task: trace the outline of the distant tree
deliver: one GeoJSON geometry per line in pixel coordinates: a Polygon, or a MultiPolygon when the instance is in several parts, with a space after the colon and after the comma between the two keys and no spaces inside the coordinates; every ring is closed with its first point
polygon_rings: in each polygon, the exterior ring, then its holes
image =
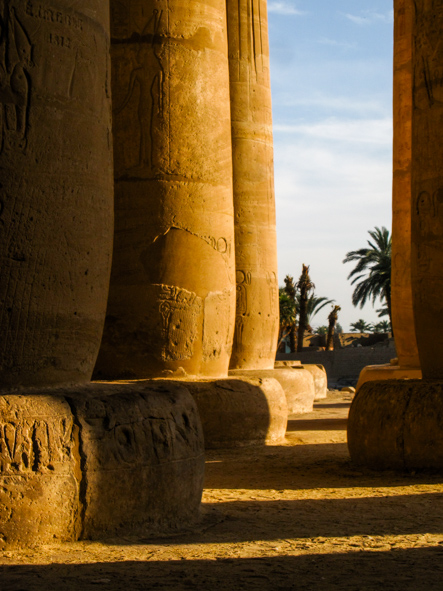
{"type": "Polygon", "coordinates": [[[335,305],[332,310],[328,317],[328,321],[329,323],[327,340],[326,347],[326,351],[332,351],[334,348],[333,340],[336,324],[338,320],[338,313],[341,309],[341,306],[335,305]]]}
{"type": "Polygon", "coordinates": [[[296,299],[296,288],[293,277],[287,274],[284,280],[285,286],[283,289],[291,303],[291,305],[293,308],[293,319],[291,324],[287,326],[288,332],[290,349],[292,353],[296,352],[296,339],[297,329],[296,318],[297,314],[296,299]]]}
{"type": "Polygon", "coordinates": [[[362,319],[357,320],[359,321],[350,324],[352,333],[353,332],[358,332],[362,333],[371,331],[371,324],[362,319]]]}
{"type": "Polygon", "coordinates": [[[390,332],[391,329],[390,324],[387,320],[384,320],[377,323],[372,326],[372,331],[375,333],[386,333],[390,332]]]}
{"type": "MultiPolygon", "coordinates": [[[[322,296],[318,296],[314,292],[308,297],[306,305],[307,319],[307,331],[312,332],[311,322],[318,312],[320,312],[323,308],[329,304],[333,304],[335,300],[328,299],[327,297],[322,296]]],[[[296,307],[298,314],[300,310],[300,293],[297,293],[295,297],[296,307]]]]}
{"type": "Polygon", "coordinates": [[[295,287],[299,290],[299,321],[297,337],[297,351],[299,352],[303,350],[303,339],[308,325],[307,316],[307,305],[309,292],[316,287],[311,280],[309,274],[309,266],[302,264],[302,273],[295,287]]]}
{"type": "Polygon", "coordinates": [[[335,332],[338,334],[343,334],[343,332],[344,332],[342,327],[340,323],[338,321],[335,328],[335,332]]]}
{"type": "MultiPolygon", "coordinates": [[[[294,327],[296,323],[296,312],[295,301],[289,297],[284,288],[280,288],[279,291],[280,324],[279,345],[288,337],[292,337],[294,332],[294,327]]],[[[291,352],[295,352],[295,346],[293,351],[291,347],[291,352]]]]}
{"type": "Polygon", "coordinates": [[[392,325],[391,302],[391,237],[389,231],[384,227],[380,228],[376,227],[373,231],[368,231],[371,239],[367,241],[369,247],[353,251],[347,253],[343,263],[358,261],[355,267],[348,276],[348,280],[352,278],[351,285],[356,285],[352,297],[352,301],[353,305],[362,308],[367,301],[371,299],[374,305],[376,298],[380,298],[386,305],[390,321],[392,325]]]}
{"type": "Polygon", "coordinates": [[[314,334],[320,335],[322,336],[327,335],[328,331],[328,327],[324,325],[318,327],[314,330],[314,334]]]}

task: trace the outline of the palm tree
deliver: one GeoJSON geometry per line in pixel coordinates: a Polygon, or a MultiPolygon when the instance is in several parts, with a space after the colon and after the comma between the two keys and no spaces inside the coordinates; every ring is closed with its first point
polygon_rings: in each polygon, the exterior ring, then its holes
{"type": "Polygon", "coordinates": [[[284,339],[290,336],[290,342],[291,352],[295,352],[295,340],[292,335],[295,331],[294,327],[296,322],[296,312],[295,301],[289,297],[284,288],[280,288],[279,291],[280,324],[279,347],[284,339]]]}
{"type": "Polygon", "coordinates": [[[334,348],[333,340],[335,329],[336,324],[338,319],[338,313],[341,309],[341,306],[335,305],[332,310],[328,317],[328,321],[329,323],[327,340],[326,347],[326,351],[332,351],[334,348]]]}
{"type": "MultiPolygon", "coordinates": [[[[307,330],[312,332],[311,323],[312,320],[319,311],[329,304],[333,304],[335,300],[332,300],[322,296],[317,296],[314,292],[308,297],[307,304],[307,330]]],[[[300,309],[300,294],[296,294],[295,299],[296,307],[298,313],[300,309]]]]}
{"type": "Polygon", "coordinates": [[[377,323],[372,326],[372,329],[374,333],[386,333],[390,332],[391,328],[389,323],[386,319],[377,323]]]}
{"type": "Polygon", "coordinates": [[[358,261],[355,267],[348,276],[348,280],[352,278],[351,285],[356,284],[352,297],[352,302],[354,306],[360,305],[361,309],[370,298],[373,304],[378,297],[385,303],[388,311],[388,315],[392,326],[391,303],[391,237],[389,231],[384,227],[380,228],[376,227],[373,231],[368,232],[371,238],[368,242],[369,248],[363,248],[355,251],[351,251],[347,253],[343,263],[358,261]]]}
{"type": "Polygon", "coordinates": [[[296,332],[297,328],[296,323],[297,308],[295,303],[296,293],[296,288],[293,277],[287,274],[284,280],[285,286],[283,290],[291,304],[291,322],[286,324],[286,336],[289,336],[290,345],[291,353],[296,352],[296,332]]]}
{"type": "Polygon", "coordinates": [[[307,316],[307,305],[309,292],[316,287],[311,280],[309,274],[309,266],[302,264],[302,273],[295,287],[299,290],[299,323],[297,337],[297,352],[303,351],[303,340],[306,329],[308,325],[307,316]]]}
{"type": "Polygon", "coordinates": [[[353,332],[358,332],[362,333],[371,331],[371,324],[367,323],[365,320],[361,319],[357,320],[359,321],[350,324],[352,333],[353,332]]]}

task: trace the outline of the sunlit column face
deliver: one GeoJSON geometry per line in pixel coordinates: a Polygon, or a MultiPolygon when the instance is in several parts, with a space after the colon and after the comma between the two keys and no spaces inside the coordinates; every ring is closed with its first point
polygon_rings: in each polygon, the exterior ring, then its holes
{"type": "Polygon", "coordinates": [[[160,0],[120,2],[116,0],[111,3],[112,37],[112,80],[114,113],[116,224],[115,246],[108,316],[98,368],[102,375],[145,377],[178,371],[193,375],[222,376],[227,372],[232,345],[235,308],[235,282],[229,86],[225,1],[208,2],[181,0],[160,0]]]}
{"type": "Polygon", "coordinates": [[[264,369],[273,367],[278,329],[278,296],[273,157],[272,124],[267,17],[267,3],[262,0],[227,1],[231,97],[233,155],[237,298],[235,336],[231,365],[231,369],[264,369]]]}

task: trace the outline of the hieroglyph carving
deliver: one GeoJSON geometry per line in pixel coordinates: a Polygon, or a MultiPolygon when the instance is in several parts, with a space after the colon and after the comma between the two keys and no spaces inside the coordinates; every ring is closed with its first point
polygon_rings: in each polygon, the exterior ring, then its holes
{"type": "Polygon", "coordinates": [[[25,151],[27,142],[28,122],[31,86],[31,71],[33,66],[32,57],[32,45],[23,24],[17,15],[16,9],[6,1],[3,6],[3,11],[0,10],[0,141],[0,153],[5,149],[13,148],[25,151]]]}
{"type": "Polygon", "coordinates": [[[137,114],[140,137],[138,160],[134,168],[140,172],[145,171],[149,173],[164,172],[159,163],[154,161],[157,122],[163,118],[164,110],[164,88],[165,72],[163,64],[164,57],[158,35],[159,29],[162,23],[163,11],[154,8],[141,33],[135,56],[135,66],[130,75],[127,91],[122,103],[115,108],[113,115],[117,116],[126,108],[133,98],[137,101],[137,114]]]}
{"type": "Polygon", "coordinates": [[[162,359],[166,361],[171,360],[182,360],[189,359],[193,356],[194,350],[194,343],[198,334],[199,322],[202,312],[202,299],[195,294],[184,289],[172,286],[166,286],[162,285],[159,297],[159,308],[162,319],[162,334],[163,338],[162,349],[162,359]]]}
{"type": "Polygon", "coordinates": [[[73,421],[66,418],[46,419],[41,418],[37,419],[25,418],[0,423],[0,472],[3,476],[24,474],[36,472],[40,473],[53,471],[56,465],[70,460],[71,454],[73,421]]]}

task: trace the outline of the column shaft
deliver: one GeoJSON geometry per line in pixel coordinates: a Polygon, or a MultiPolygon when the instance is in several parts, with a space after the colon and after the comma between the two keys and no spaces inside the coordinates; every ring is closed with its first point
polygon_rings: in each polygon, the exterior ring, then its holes
{"type": "Polygon", "coordinates": [[[235,335],[231,365],[231,369],[272,369],[274,365],[278,332],[278,298],[276,230],[273,168],[273,150],[269,55],[266,0],[227,0],[231,101],[233,156],[237,299],[235,335]]]}
{"type": "Polygon", "coordinates": [[[188,374],[215,377],[226,375],[232,346],[235,305],[235,285],[229,87],[225,0],[111,0],[112,78],[114,113],[116,226],[113,266],[106,325],[96,375],[103,377],[151,377],[167,375],[181,368],[188,374]]]}

